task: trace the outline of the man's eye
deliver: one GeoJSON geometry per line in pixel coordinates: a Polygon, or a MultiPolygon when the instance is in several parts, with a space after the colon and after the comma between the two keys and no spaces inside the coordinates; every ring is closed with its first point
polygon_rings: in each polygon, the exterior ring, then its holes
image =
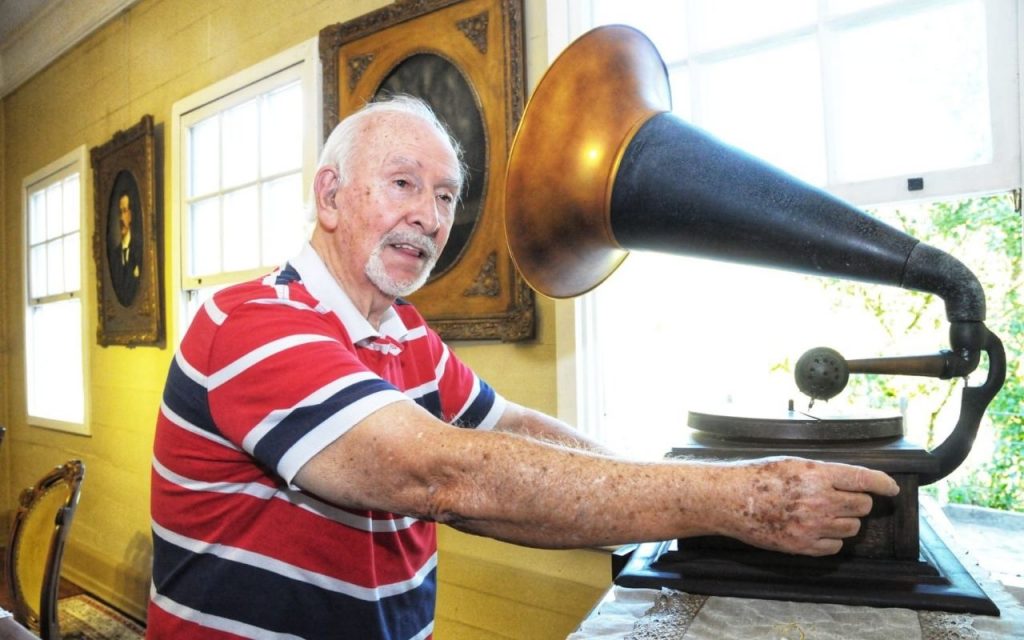
{"type": "Polygon", "coordinates": [[[454,202],[454,198],[451,194],[447,193],[439,194],[438,198],[447,204],[451,204],[454,202]]]}
{"type": "Polygon", "coordinates": [[[402,188],[408,187],[411,184],[408,180],[400,178],[394,180],[394,184],[399,187],[402,188]]]}

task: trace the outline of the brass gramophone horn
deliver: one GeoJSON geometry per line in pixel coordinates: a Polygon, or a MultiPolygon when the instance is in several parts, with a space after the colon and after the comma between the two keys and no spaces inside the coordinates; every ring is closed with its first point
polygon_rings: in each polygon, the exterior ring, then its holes
{"type": "Polygon", "coordinates": [[[511,256],[528,283],[540,293],[557,298],[573,297],[600,285],[621,263],[632,248],[696,256],[901,287],[936,294],[945,301],[951,348],[937,359],[913,360],[911,366],[941,364],[940,378],[964,377],[978,366],[982,351],[989,355],[988,379],[980,386],[964,388],[959,422],[946,440],[932,451],[937,468],[920,474],[921,484],[931,483],[953,471],[967,456],[985,409],[1005,381],[1005,357],[1000,340],[985,327],[985,295],[973,273],[952,256],[890,226],[818,188],[804,183],[740,150],[727,145],[672,114],[666,68],[653,44],[639,32],[623,25],[593,29],[570,45],[545,74],[529,101],[510,152],[506,183],[505,226],[511,256]]]}
{"type": "Polygon", "coordinates": [[[544,295],[557,298],[572,297],[592,289],[608,277],[634,248],[709,258],[902,287],[934,293],[946,301],[947,315],[951,322],[979,322],[985,320],[985,294],[973,274],[956,259],[888,225],[845,202],[715,138],[671,113],[667,71],[655,47],[643,34],[625,25],[595,28],[572,43],[549,68],[528,103],[511,150],[507,172],[505,222],[511,256],[529,284],[544,295]]]}
{"type": "Polygon", "coordinates": [[[560,55],[533,93],[518,129],[510,156],[507,178],[506,229],[512,257],[529,284],[541,293],[556,298],[571,297],[590,290],[608,277],[628,255],[618,244],[609,225],[609,205],[617,164],[637,129],[651,117],[671,108],[670,91],[665,66],[652,43],[641,32],[625,27],[609,27],[589,32],[560,55]]]}

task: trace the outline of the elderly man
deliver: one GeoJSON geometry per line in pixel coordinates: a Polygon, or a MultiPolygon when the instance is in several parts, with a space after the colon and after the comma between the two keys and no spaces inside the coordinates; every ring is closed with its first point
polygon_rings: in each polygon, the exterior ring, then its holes
{"type": "Polygon", "coordinates": [[[524,545],[562,549],[719,533],[770,549],[813,555],[835,554],[873,504],[870,494],[895,495],[897,485],[883,473],[862,468],[792,459],[717,464],[690,462],[636,463],[616,458],[556,419],[505,400],[458,359],[402,297],[422,285],[447,239],[463,176],[455,144],[421,101],[402,98],[373,104],[343,121],[328,139],[313,184],[317,226],[306,249],[277,272],[216,294],[193,322],[171,366],[157,428],[152,484],[154,564],[148,635],[152,638],[302,637],[307,638],[426,638],[432,635],[436,579],[435,523],[524,545]]]}

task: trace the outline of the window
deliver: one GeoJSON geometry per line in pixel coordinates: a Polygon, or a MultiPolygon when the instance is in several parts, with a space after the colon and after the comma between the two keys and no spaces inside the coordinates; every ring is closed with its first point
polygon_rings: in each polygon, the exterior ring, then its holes
{"type": "Polygon", "coordinates": [[[26,222],[26,385],[29,422],[35,425],[83,434],[89,433],[85,420],[84,369],[84,329],[82,290],[83,258],[89,254],[83,247],[87,235],[82,223],[85,206],[84,171],[87,150],[83,146],[23,180],[24,207],[26,222]]]}
{"type": "MultiPolygon", "coordinates": [[[[676,2],[593,0],[578,6],[570,3],[563,21],[570,35],[602,23],[631,23],[649,36],[664,57],[672,86],[673,108],[682,118],[808,182],[861,206],[1008,191],[1020,185],[1019,86],[1017,80],[1017,4],[1009,0],[946,0],[926,2],[899,0],[800,0],[769,4],[754,0],[680,0],[676,2]],[[923,189],[910,191],[909,178],[922,178],[923,189]]],[[[634,251],[620,269],[594,292],[576,300],[571,312],[576,325],[576,422],[618,450],[646,457],[660,457],[683,436],[688,409],[733,404],[784,411],[796,385],[773,369],[786,369],[808,348],[827,344],[852,357],[871,357],[876,346],[857,323],[844,324],[815,280],[784,272],[685,257],[634,251]]],[[[947,346],[944,326],[936,335],[932,351],[947,346]]]]}
{"type": "Polygon", "coordinates": [[[297,254],[306,238],[303,187],[310,182],[318,141],[319,120],[315,111],[318,75],[315,40],[288,51],[179,102],[174,107],[175,138],[179,141],[179,154],[174,164],[179,167],[177,217],[181,224],[180,262],[185,316],[180,328],[184,329],[200,304],[212,293],[226,285],[263,274],[297,254]]]}
{"type": "Polygon", "coordinates": [[[662,54],[669,72],[675,112],[718,137],[859,205],[1011,188],[1020,179],[1017,62],[1017,5],[1011,0],[824,0],[793,0],[782,4],[749,0],[678,0],[674,2],[591,0],[589,14],[578,17],[580,24],[631,23],[649,36],[662,54]],[[907,178],[922,178],[923,190],[909,192],[907,178]]]}

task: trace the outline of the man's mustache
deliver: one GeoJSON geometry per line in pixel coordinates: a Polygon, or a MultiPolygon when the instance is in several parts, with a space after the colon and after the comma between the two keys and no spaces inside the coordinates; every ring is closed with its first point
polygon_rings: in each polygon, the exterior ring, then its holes
{"type": "Polygon", "coordinates": [[[415,232],[406,230],[398,230],[389,232],[383,236],[379,244],[380,248],[387,245],[406,244],[416,248],[423,254],[422,256],[428,263],[433,264],[439,255],[440,251],[436,242],[429,236],[415,232]]]}

